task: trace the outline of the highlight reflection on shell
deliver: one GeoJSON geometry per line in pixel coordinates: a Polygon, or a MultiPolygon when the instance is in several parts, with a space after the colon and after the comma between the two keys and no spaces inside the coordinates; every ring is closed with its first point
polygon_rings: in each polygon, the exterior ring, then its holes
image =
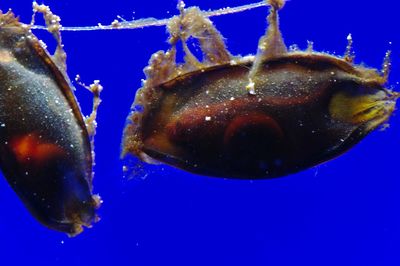
{"type": "Polygon", "coordinates": [[[265,178],[281,176],[300,171],[333,158],[348,150],[370,132],[386,122],[394,110],[398,94],[385,88],[390,67],[389,52],[385,59],[383,72],[353,64],[352,39],[348,37],[349,43],[343,58],[313,51],[311,46],[305,51],[288,51],[280,34],[278,13],[286,1],[270,0],[269,26],[265,35],[260,40],[256,57],[234,57],[227,51],[221,35],[197,7],[186,8],[180,7],[181,14],[172,19],[168,25],[170,50],[154,53],[145,69],[146,80],[137,94],[124,131],[122,157],[131,154],[151,163],[154,159],[199,174],[226,177],[249,178],[265,178]],[[185,42],[190,38],[198,39],[203,55],[203,61],[198,60],[191,52],[185,42]],[[180,40],[186,57],[184,65],[176,63],[176,45],[180,40]]]}

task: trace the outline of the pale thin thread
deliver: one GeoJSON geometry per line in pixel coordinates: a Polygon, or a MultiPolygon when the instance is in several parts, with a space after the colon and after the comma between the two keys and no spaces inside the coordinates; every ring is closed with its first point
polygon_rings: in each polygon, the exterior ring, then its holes
{"type": "MultiPolygon", "coordinates": [[[[61,27],[60,30],[63,31],[88,31],[111,30],[124,30],[142,28],[156,26],[164,26],[168,24],[170,18],[160,19],[150,18],[141,19],[130,21],[119,21],[115,24],[113,23],[109,25],[102,25],[100,24],[96,26],[81,26],[61,27]]],[[[262,7],[268,6],[267,1],[261,1],[259,2],[245,5],[234,7],[230,7],[222,8],[217,10],[205,11],[203,12],[204,16],[209,17],[213,17],[230,14],[239,13],[244,11],[262,7]]],[[[41,30],[47,30],[47,27],[38,25],[34,25],[30,28],[41,30]]]]}

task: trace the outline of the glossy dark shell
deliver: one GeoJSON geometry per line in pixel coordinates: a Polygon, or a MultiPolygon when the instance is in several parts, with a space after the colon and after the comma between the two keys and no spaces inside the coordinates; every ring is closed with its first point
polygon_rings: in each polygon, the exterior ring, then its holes
{"type": "Polygon", "coordinates": [[[371,120],[360,123],[353,123],[334,118],[330,107],[333,95],[344,92],[355,97],[359,95],[378,95],[383,99],[387,96],[378,80],[370,80],[365,76],[371,74],[358,69],[343,60],[324,54],[293,53],[273,59],[266,60],[254,79],[256,95],[249,94],[245,89],[248,82],[248,71],[251,66],[251,62],[235,65],[226,65],[218,66],[180,76],[153,89],[143,92],[156,99],[147,105],[142,118],[137,127],[142,142],[141,151],[152,158],[198,174],[215,176],[245,178],[275,177],[285,175],[299,171],[336,157],[353,146],[372,130],[371,120]]]}
{"type": "Polygon", "coordinates": [[[144,71],[146,79],[137,93],[124,132],[122,156],[133,155],[148,163],[160,161],[194,173],[213,176],[244,178],[268,178],[282,176],[297,172],[333,158],[348,150],[370,132],[386,122],[394,110],[399,94],[384,88],[390,68],[389,51],[385,58],[382,72],[353,63],[352,36],[347,36],[348,44],[343,58],[313,51],[312,42],[306,51],[288,51],[279,28],[279,11],[285,4],[285,0],[267,0],[270,8],[266,33],[260,38],[256,55],[246,57],[232,56],[225,46],[224,39],[205,14],[197,8],[180,9],[180,15],[172,18],[168,24],[170,49],[154,53],[144,71]],[[197,58],[191,51],[187,43],[188,38],[197,39],[203,58],[197,58]],[[183,45],[184,63],[177,63],[177,42],[183,45]]]}
{"type": "Polygon", "coordinates": [[[97,203],[92,195],[92,151],[87,130],[81,113],[70,86],[68,79],[30,31],[15,20],[10,12],[1,16],[3,24],[0,28],[0,165],[3,173],[12,187],[35,217],[48,227],[74,235],[80,232],[82,224],[88,226],[96,219],[95,211],[97,203]]]}

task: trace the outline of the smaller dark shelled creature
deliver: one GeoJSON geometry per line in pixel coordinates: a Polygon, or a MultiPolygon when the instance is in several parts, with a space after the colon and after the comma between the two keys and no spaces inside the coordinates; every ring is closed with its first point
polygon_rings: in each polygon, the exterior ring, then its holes
{"type": "Polygon", "coordinates": [[[170,50],[154,53],[145,69],[146,79],[137,93],[124,132],[122,146],[122,157],[133,155],[148,163],[160,161],[191,172],[204,175],[238,178],[267,178],[283,176],[303,170],[331,159],[347,151],[373,130],[386,123],[394,110],[399,94],[386,88],[390,64],[388,51],[382,72],[353,63],[352,39],[349,34],[347,51],[343,57],[313,51],[311,43],[306,51],[288,51],[280,32],[278,12],[286,2],[282,0],[269,0],[270,10],[266,34],[260,40],[256,56],[234,57],[227,51],[222,36],[197,7],[185,8],[181,1],[180,15],[171,19],[168,26],[170,50]],[[197,39],[203,54],[203,61],[198,60],[191,52],[186,43],[190,37],[197,39]],[[180,40],[186,57],[184,64],[176,64],[176,45],[180,40]]]}
{"type": "Polygon", "coordinates": [[[30,31],[31,25],[21,24],[11,11],[0,15],[0,167],[6,179],[32,214],[43,224],[52,229],[64,232],[71,236],[76,235],[83,231],[83,226],[89,227],[98,220],[96,210],[100,204],[100,196],[92,194],[93,139],[95,128],[96,111],[99,103],[100,84],[95,82],[90,88],[95,95],[93,113],[85,119],[82,115],[66,72],[65,53],[62,47],[59,29],[59,17],[53,14],[48,7],[34,3],[34,11],[43,13],[49,29],[58,42],[55,54],[50,56],[43,43],[30,31]]]}

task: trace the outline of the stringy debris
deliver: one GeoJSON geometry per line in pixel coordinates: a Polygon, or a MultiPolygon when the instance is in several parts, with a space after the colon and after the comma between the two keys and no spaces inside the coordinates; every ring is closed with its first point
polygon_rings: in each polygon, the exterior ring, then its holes
{"type": "Polygon", "coordinates": [[[103,86],[101,85],[99,80],[94,80],[94,82],[90,85],[89,86],[85,84],[81,81],[81,79],[80,75],[76,75],[75,80],[79,85],[85,88],[90,91],[93,95],[93,104],[92,111],[90,115],[85,117],[85,122],[90,138],[93,140],[94,137],[96,132],[97,124],[96,120],[97,116],[98,108],[102,101],[100,97],[100,93],[102,92],[103,88],[103,86]]]}
{"type": "MultiPolygon", "coordinates": [[[[135,29],[156,26],[166,26],[169,22],[170,18],[159,19],[151,18],[145,18],[129,21],[121,21],[117,19],[113,21],[108,25],[103,25],[99,23],[95,26],[82,26],[60,27],[59,31],[87,31],[110,30],[117,30],[115,29],[124,30],[135,29]]],[[[261,1],[259,2],[245,5],[234,7],[228,7],[215,10],[207,11],[203,12],[205,17],[212,17],[225,15],[238,13],[257,8],[270,6],[266,1],[261,1]]],[[[32,29],[47,30],[47,27],[38,25],[32,25],[32,29]]]]}

